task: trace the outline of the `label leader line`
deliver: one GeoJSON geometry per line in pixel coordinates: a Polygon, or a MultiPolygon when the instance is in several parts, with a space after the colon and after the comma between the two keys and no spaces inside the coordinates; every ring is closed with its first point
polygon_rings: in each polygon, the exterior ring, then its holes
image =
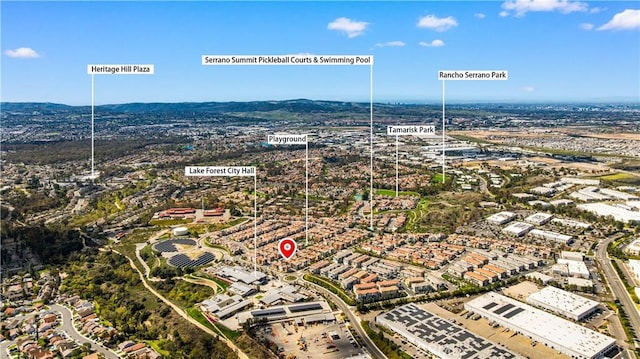
{"type": "Polygon", "coordinates": [[[309,191],[308,188],[308,181],[309,183],[308,174],[309,157],[308,134],[274,134],[267,136],[267,143],[273,145],[305,145],[305,247],[308,243],[309,215],[308,196],[309,191]]]}
{"type": "Polygon", "coordinates": [[[311,65],[328,66],[369,66],[370,70],[370,189],[370,230],[374,231],[373,222],[373,207],[374,203],[373,182],[373,68],[374,60],[372,55],[329,55],[307,54],[301,54],[277,55],[201,55],[201,61],[202,65],[216,66],[227,66],[231,65],[250,66],[262,65],[269,66],[277,65],[288,66],[307,66],[311,65]]]}
{"type": "Polygon", "coordinates": [[[257,275],[257,182],[256,167],[252,166],[186,166],[184,172],[186,176],[223,177],[229,176],[234,177],[254,177],[254,257],[254,276],[257,275]]]}
{"type": "Polygon", "coordinates": [[[494,80],[503,81],[508,79],[508,70],[440,70],[438,73],[438,80],[442,80],[442,179],[443,185],[445,181],[445,168],[446,164],[445,159],[446,146],[445,125],[445,84],[446,80],[494,80]]]}
{"type": "Polygon", "coordinates": [[[94,75],[153,75],[155,70],[154,65],[152,64],[87,64],[87,74],[91,75],[91,173],[90,177],[94,182],[96,177],[95,172],[94,160],[95,154],[95,124],[94,83],[94,75]]]}

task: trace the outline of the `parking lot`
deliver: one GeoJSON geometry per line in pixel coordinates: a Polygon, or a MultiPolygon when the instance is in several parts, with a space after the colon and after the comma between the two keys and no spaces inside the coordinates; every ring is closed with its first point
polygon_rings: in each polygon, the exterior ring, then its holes
{"type": "Polygon", "coordinates": [[[258,330],[258,334],[267,339],[274,342],[280,349],[282,353],[292,354],[299,358],[342,358],[351,356],[362,352],[362,350],[358,345],[344,324],[315,324],[298,326],[292,321],[288,321],[265,326],[258,330]]]}

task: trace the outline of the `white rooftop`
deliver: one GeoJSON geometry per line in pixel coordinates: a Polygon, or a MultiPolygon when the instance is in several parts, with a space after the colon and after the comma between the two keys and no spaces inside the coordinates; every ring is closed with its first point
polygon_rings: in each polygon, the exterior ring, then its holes
{"type": "Polygon", "coordinates": [[[540,224],[550,220],[553,216],[553,215],[545,213],[538,212],[538,213],[533,214],[525,218],[525,222],[531,223],[534,224],[540,224]]]}
{"type": "Polygon", "coordinates": [[[519,235],[527,232],[533,228],[533,226],[527,223],[521,222],[514,222],[508,226],[501,231],[519,235]]]}
{"type": "Polygon", "coordinates": [[[530,303],[537,304],[556,312],[567,312],[578,317],[589,312],[599,305],[599,303],[570,292],[557,288],[551,286],[547,286],[541,290],[530,295],[527,300],[530,303]]]}
{"type": "Polygon", "coordinates": [[[620,207],[616,207],[608,204],[602,203],[589,203],[577,205],[577,208],[591,212],[596,214],[600,216],[606,216],[611,215],[615,220],[627,223],[632,222],[640,222],[640,212],[635,211],[631,211],[620,207]]]}
{"type": "MultiPolygon", "coordinates": [[[[591,358],[616,342],[614,339],[554,315],[494,292],[490,292],[467,303],[465,307],[476,313],[487,313],[493,316],[500,315],[501,320],[521,330],[529,332],[548,341],[558,347],[565,347],[582,354],[584,357],[591,358]],[[509,317],[510,318],[493,312],[499,308],[510,303],[515,308],[523,309],[518,313],[509,317]],[[482,308],[489,307],[489,309],[482,308]]],[[[513,309],[511,309],[502,314],[512,313],[513,309]]]]}

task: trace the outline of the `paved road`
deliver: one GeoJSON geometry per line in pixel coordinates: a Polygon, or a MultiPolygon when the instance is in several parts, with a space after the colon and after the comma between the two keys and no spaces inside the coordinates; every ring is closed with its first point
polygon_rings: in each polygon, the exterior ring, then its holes
{"type": "MultiPolygon", "coordinates": [[[[72,322],[73,314],[68,308],[57,304],[50,304],[50,310],[60,312],[62,316],[61,330],[62,330],[68,334],[70,338],[81,344],[88,342],[91,343],[91,349],[104,355],[108,359],[119,359],[119,356],[109,349],[98,344],[94,341],[86,337],[77,331],[72,322]]],[[[7,348],[15,343],[13,341],[5,341],[0,344],[0,359],[10,358],[7,354],[7,348]]],[[[25,316],[25,318],[35,315],[35,313],[25,316]]]]}
{"type": "Polygon", "coordinates": [[[480,175],[476,175],[475,177],[480,180],[480,185],[479,187],[481,192],[492,197],[493,198],[495,198],[495,195],[491,192],[489,191],[488,187],[488,183],[486,179],[480,175]]]}
{"type": "Polygon", "coordinates": [[[614,295],[619,300],[628,316],[632,328],[634,329],[635,333],[640,333],[640,314],[636,308],[635,304],[628,293],[621,280],[611,263],[607,250],[607,245],[620,237],[615,235],[608,237],[597,245],[596,250],[596,259],[602,268],[608,284],[614,295]]]}
{"type": "Polygon", "coordinates": [[[112,351],[105,347],[98,344],[94,341],[86,337],[82,334],[76,330],[76,329],[73,325],[73,315],[71,311],[67,308],[61,305],[55,304],[50,305],[51,310],[57,311],[62,314],[62,323],[61,327],[70,337],[76,341],[81,344],[86,343],[91,343],[91,349],[100,353],[104,355],[108,359],[117,359],[120,357],[112,351]]]}
{"type": "Polygon", "coordinates": [[[188,315],[184,309],[174,304],[159,293],[145,281],[144,275],[137,267],[132,259],[113,249],[113,252],[117,253],[128,259],[132,268],[137,271],[144,287],[170,307],[178,314],[191,323],[207,333],[225,342],[225,344],[233,350],[240,359],[249,359],[247,355],[243,352],[230,340],[223,335],[210,329],[188,315]]]}
{"type": "Polygon", "coordinates": [[[310,282],[305,282],[312,286],[317,290],[328,295],[338,307],[340,309],[347,315],[351,323],[353,328],[355,328],[358,333],[363,340],[365,346],[370,354],[375,358],[385,359],[387,358],[383,352],[374,344],[361,326],[360,321],[346,304],[336,295],[330,291],[320,286],[310,282]]]}

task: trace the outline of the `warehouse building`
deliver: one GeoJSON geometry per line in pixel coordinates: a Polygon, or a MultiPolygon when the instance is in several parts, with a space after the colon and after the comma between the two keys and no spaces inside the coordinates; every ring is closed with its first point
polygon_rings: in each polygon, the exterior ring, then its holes
{"type": "Polygon", "coordinates": [[[488,222],[493,224],[500,225],[505,224],[511,221],[516,218],[516,214],[512,212],[504,211],[505,212],[500,212],[492,215],[487,218],[488,222]]]}
{"type": "Polygon", "coordinates": [[[561,258],[557,260],[557,265],[566,265],[569,276],[587,279],[591,278],[590,277],[590,273],[585,263],[581,261],[569,260],[561,258]]]}
{"type": "Polygon", "coordinates": [[[584,253],[580,252],[566,251],[562,251],[559,258],[563,259],[577,261],[583,261],[584,259],[584,253]]]}
{"type": "Polygon", "coordinates": [[[533,227],[533,226],[527,223],[521,222],[514,222],[502,230],[503,233],[520,237],[528,233],[533,227]]]}
{"type": "Polygon", "coordinates": [[[640,212],[636,211],[629,210],[624,208],[614,206],[604,203],[590,203],[586,204],[581,204],[577,206],[577,208],[586,211],[596,214],[596,215],[605,217],[607,216],[611,216],[617,221],[630,224],[636,223],[640,223],[640,212]]]}
{"type": "Polygon", "coordinates": [[[549,197],[553,196],[556,192],[555,188],[551,188],[539,186],[539,187],[532,188],[529,192],[538,195],[540,195],[549,197]]]}
{"type": "Polygon", "coordinates": [[[383,326],[401,335],[418,348],[442,358],[456,358],[479,359],[483,358],[508,359],[523,358],[509,351],[470,332],[465,329],[431,313],[426,311],[414,304],[407,304],[376,316],[375,320],[377,325],[383,326]]]}
{"type": "Polygon", "coordinates": [[[540,226],[538,225],[543,225],[549,222],[553,217],[553,215],[545,213],[540,213],[540,212],[529,216],[525,218],[525,222],[535,225],[540,226]]]}
{"type": "Polygon", "coordinates": [[[550,311],[575,321],[580,321],[588,317],[598,309],[599,303],[564,290],[550,286],[548,286],[543,289],[530,295],[527,299],[527,303],[550,311]]]}
{"type": "Polygon", "coordinates": [[[569,244],[573,242],[573,237],[569,235],[566,235],[559,233],[551,231],[547,231],[536,229],[534,229],[529,232],[529,236],[536,238],[547,240],[564,244],[569,244]]]}
{"type": "Polygon", "coordinates": [[[336,317],[332,314],[330,306],[325,301],[318,301],[278,306],[241,312],[237,314],[238,324],[241,325],[250,319],[254,321],[262,319],[269,323],[293,320],[297,321],[302,320],[308,324],[318,322],[334,322],[336,317]]]}
{"type": "Polygon", "coordinates": [[[569,227],[581,229],[590,229],[591,225],[587,223],[582,222],[569,219],[559,218],[553,218],[551,222],[556,225],[559,226],[569,227]]]}
{"type": "Polygon", "coordinates": [[[517,333],[521,333],[533,340],[544,344],[549,347],[573,358],[588,359],[597,359],[604,358],[610,353],[616,350],[616,343],[614,339],[546,312],[494,292],[490,292],[465,304],[465,309],[482,316],[517,333]]]}

